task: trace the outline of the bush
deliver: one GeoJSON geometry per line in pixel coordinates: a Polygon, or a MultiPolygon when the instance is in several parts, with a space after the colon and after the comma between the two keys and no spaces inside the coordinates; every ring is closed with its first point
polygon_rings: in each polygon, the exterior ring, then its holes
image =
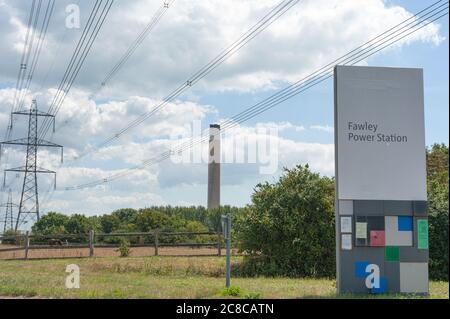
{"type": "Polygon", "coordinates": [[[2,239],[1,244],[7,245],[11,245],[22,244],[20,240],[19,241],[19,236],[21,236],[22,235],[20,231],[16,231],[13,229],[9,229],[4,232],[2,236],[5,237],[7,237],[7,239],[2,239]]]}
{"type": "Polygon", "coordinates": [[[242,294],[242,290],[240,287],[236,286],[229,286],[231,287],[224,288],[222,291],[222,295],[225,296],[240,297],[242,294]]]}
{"type": "Polygon", "coordinates": [[[285,169],[284,174],[276,184],[258,184],[252,197],[252,203],[234,223],[239,249],[247,254],[241,267],[237,270],[242,275],[265,275],[274,276],[281,275],[295,277],[331,277],[335,275],[335,241],[334,218],[334,180],[311,172],[308,166],[298,166],[291,170],[285,169]]]}
{"type": "Polygon", "coordinates": [[[261,297],[260,293],[248,292],[250,293],[245,294],[243,298],[246,299],[261,299],[261,297]]]}
{"type": "Polygon", "coordinates": [[[449,274],[449,196],[448,153],[448,147],[444,145],[435,144],[427,153],[428,194],[429,214],[429,224],[430,258],[429,263],[430,279],[437,280],[444,280],[448,281],[449,274]]]}
{"type": "Polygon", "coordinates": [[[120,257],[128,257],[131,251],[129,246],[130,246],[129,242],[125,239],[121,239],[120,245],[118,249],[116,251],[120,253],[120,257]]]}

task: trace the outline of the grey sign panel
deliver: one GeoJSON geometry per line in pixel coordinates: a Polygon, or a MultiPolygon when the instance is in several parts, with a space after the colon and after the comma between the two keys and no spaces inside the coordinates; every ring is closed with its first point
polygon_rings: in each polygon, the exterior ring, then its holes
{"type": "Polygon", "coordinates": [[[337,286],[339,292],[368,293],[427,293],[428,274],[427,270],[428,252],[426,174],[423,86],[423,71],[419,69],[389,68],[350,66],[337,66],[335,70],[335,163],[336,185],[336,252],[337,286]],[[353,215],[353,230],[350,234],[349,229],[345,215],[353,215]],[[418,219],[422,219],[420,237],[418,233],[418,219]],[[354,245],[346,244],[351,234],[354,245]]]}
{"type": "Polygon", "coordinates": [[[348,66],[337,66],[335,74],[336,150],[336,163],[338,200],[426,200],[425,142],[424,121],[423,71],[419,69],[391,68],[348,66]]]}

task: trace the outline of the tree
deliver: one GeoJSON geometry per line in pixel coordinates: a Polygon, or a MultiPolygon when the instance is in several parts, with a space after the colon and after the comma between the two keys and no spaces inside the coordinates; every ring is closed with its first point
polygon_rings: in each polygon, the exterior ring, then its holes
{"type": "Polygon", "coordinates": [[[48,235],[53,234],[62,234],[67,233],[66,225],[69,220],[69,217],[63,214],[55,212],[50,212],[45,215],[41,217],[39,221],[36,222],[32,227],[32,232],[36,234],[48,235]]]}
{"type": "Polygon", "coordinates": [[[247,268],[249,274],[300,276],[333,276],[335,272],[335,241],[334,218],[334,180],[312,172],[307,165],[297,167],[291,170],[284,168],[284,175],[274,184],[265,183],[257,185],[252,196],[252,203],[239,217],[235,218],[234,224],[240,250],[248,254],[244,263],[243,272],[247,268]]]}
{"type": "Polygon", "coordinates": [[[88,218],[84,215],[79,214],[75,214],[71,216],[70,217],[66,224],[66,231],[71,234],[88,234],[91,229],[91,225],[88,218]]]}
{"type": "Polygon", "coordinates": [[[120,218],[116,215],[110,215],[104,214],[100,219],[101,228],[102,232],[107,233],[111,233],[117,231],[120,227],[120,222],[121,224],[120,218]]]}
{"type": "Polygon", "coordinates": [[[112,213],[113,216],[117,216],[119,219],[122,225],[133,224],[137,223],[136,222],[137,212],[135,209],[129,208],[123,208],[125,209],[120,209],[113,212],[112,213]]]}
{"type": "Polygon", "coordinates": [[[175,231],[170,227],[173,223],[170,217],[164,214],[152,209],[141,209],[138,213],[136,219],[137,226],[139,231],[146,232],[157,229],[164,230],[168,230],[175,231]]]}

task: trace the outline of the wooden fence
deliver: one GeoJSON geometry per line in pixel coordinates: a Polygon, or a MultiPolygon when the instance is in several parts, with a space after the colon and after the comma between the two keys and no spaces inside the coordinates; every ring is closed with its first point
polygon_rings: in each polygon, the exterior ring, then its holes
{"type": "Polygon", "coordinates": [[[7,236],[0,236],[0,253],[5,252],[12,252],[23,251],[24,255],[23,259],[29,259],[29,251],[34,250],[71,249],[89,249],[89,257],[94,257],[96,248],[119,248],[121,243],[108,240],[112,238],[117,239],[127,238],[129,243],[129,248],[134,248],[149,247],[154,248],[154,255],[158,256],[161,248],[168,247],[207,248],[213,248],[217,252],[213,254],[221,257],[221,251],[224,246],[223,238],[221,233],[213,232],[166,232],[155,230],[148,232],[118,233],[96,233],[92,230],[86,234],[38,235],[27,232],[23,235],[7,236]],[[202,236],[206,236],[209,241],[205,242],[201,241],[197,242],[192,241],[180,242],[180,238],[193,238],[195,235],[197,240],[202,236]],[[210,240],[214,237],[214,241],[210,240]]]}

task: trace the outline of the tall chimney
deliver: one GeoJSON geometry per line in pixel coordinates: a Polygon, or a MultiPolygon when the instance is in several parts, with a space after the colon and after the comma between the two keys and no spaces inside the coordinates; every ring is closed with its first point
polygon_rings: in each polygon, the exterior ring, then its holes
{"type": "Polygon", "coordinates": [[[208,209],[218,208],[220,205],[220,162],[221,158],[220,141],[220,125],[212,124],[210,127],[209,150],[208,175],[208,201],[207,205],[208,209]]]}

